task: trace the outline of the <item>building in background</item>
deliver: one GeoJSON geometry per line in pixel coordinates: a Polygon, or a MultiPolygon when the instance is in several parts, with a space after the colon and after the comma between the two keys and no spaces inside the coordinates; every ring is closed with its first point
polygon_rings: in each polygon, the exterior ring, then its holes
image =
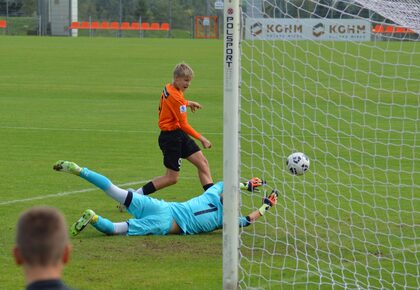
{"type": "Polygon", "coordinates": [[[38,15],[40,16],[39,25],[40,25],[39,30],[41,35],[62,36],[77,36],[77,30],[69,30],[69,26],[72,21],[77,21],[78,17],[78,0],[38,0],[38,15]]]}

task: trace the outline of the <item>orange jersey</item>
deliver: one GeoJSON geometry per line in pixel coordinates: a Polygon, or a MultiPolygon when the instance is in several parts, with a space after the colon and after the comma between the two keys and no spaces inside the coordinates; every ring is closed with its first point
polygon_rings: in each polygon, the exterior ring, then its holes
{"type": "Polygon", "coordinates": [[[184,97],[183,92],[177,89],[171,84],[167,84],[163,90],[161,97],[159,108],[159,120],[158,124],[160,129],[163,131],[172,131],[180,129],[189,135],[197,139],[199,139],[201,135],[189,125],[187,118],[187,111],[188,101],[184,97]]]}

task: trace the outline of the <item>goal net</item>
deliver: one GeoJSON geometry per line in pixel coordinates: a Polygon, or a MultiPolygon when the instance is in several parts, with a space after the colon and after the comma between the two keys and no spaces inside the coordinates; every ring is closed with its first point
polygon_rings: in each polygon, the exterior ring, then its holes
{"type": "Polygon", "coordinates": [[[241,192],[239,214],[245,216],[260,206],[263,194],[276,187],[281,194],[277,206],[269,210],[266,215],[250,226],[239,230],[238,286],[242,289],[420,289],[420,45],[420,2],[415,0],[396,1],[272,0],[243,0],[241,4],[241,31],[239,92],[240,136],[240,181],[256,176],[266,180],[268,185],[262,192],[241,192]],[[297,151],[306,153],[311,162],[309,170],[304,176],[293,176],[287,171],[285,163],[287,155],[297,151]]]}

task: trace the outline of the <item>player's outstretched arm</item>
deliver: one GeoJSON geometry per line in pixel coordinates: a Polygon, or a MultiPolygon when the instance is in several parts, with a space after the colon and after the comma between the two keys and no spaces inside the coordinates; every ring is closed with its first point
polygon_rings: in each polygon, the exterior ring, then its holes
{"type": "Polygon", "coordinates": [[[188,101],[188,107],[190,107],[191,111],[192,112],[194,113],[197,109],[201,109],[203,107],[200,104],[194,101],[188,101]]]}
{"type": "Polygon", "coordinates": [[[252,223],[259,218],[265,214],[268,209],[269,211],[269,209],[277,204],[278,195],[278,191],[275,189],[273,189],[270,195],[263,198],[263,203],[261,207],[259,209],[252,212],[247,216],[248,223],[252,223]]]}
{"type": "Polygon", "coordinates": [[[261,178],[255,177],[246,182],[240,183],[240,189],[247,190],[251,192],[258,191],[259,191],[258,187],[266,185],[266,181],[259,179],[261,178]]]}

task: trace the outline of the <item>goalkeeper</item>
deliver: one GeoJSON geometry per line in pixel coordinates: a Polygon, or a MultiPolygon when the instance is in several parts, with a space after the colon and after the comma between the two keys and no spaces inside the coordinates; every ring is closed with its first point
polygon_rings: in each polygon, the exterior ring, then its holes
{"type": "MultiPolygon", "coordinates": [[[[74,236],[81,232],[89,223],[99,231],[108,235],[156,235],[179,234],[195,234],[212,231],[222,228],[223,222],[223,182],[218,182],[199,196],[184,202],[167,202],[122,189],[113,184],[108,178],[87,168],[81,168],[76,163],[67,161],[58,161],[53,165],[54,170],[70,173],[81,177],[101,189],[110,197],[126,206],[127,211],[134,217],[126,221],[113,223],[109,220],[98,215],[93,210],[87,209],[79,220],[71,226],[71,234],[74,236]]],[[[277,203],[278,192],[274,189],[270,195],[264,198],[262,206],[245,217],[240,217],[239,226],[247,226],[260,217],[271,207],[277,203]]],[[[245,183],[241,183],[241,188],[252,191],[265,183],[256,177],[245,183]]]]}

